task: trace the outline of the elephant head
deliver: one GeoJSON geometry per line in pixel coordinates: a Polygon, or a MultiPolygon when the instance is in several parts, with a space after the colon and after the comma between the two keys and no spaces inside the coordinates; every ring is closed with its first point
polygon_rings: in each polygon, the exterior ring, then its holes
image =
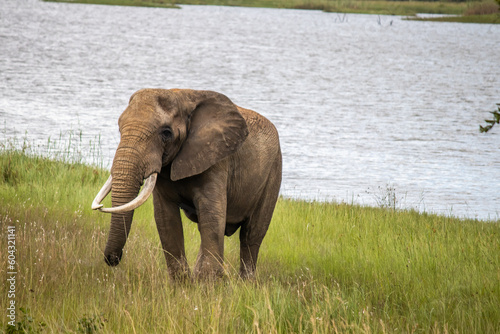
{"type": "Polygon", "coordinates": [[[149,89],[143,89],[133,94],[126,109],[120,117],[118,122],[121,138],[112,164],[111,175],[92,203],[92,209],[111,213],[111,226],[104,254],[107,264],[114,266],[118,264],[132,223],[133,210],[145,202],[154,189],[156,180],[163,167],[171,166],[164,171],[170,171],[170,175],[161,176],[176,181],[199,174],[237,150],[248,135],[246,122],[234,104],[224,95],[209,91],[149,89]],[[112,196],[112,208],[104,208],[101,202],[111,190],[112,196]],[[139,191],[144,182],[144,188],[139,191]]]}

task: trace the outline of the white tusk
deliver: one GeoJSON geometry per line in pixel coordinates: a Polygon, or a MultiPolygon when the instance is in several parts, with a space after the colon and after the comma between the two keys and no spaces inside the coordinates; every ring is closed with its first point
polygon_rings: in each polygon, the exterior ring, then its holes
{"type": "Polygon", "coordinates": [[[92,210],[94,210],[99,209],[103,207],[103,204],[101,204],[102,200],[108,195],[111,190],[112,182],[112,177],[111,174],[93,201],[91,206],[92,210]]]}
{"type": "Polygon", "coordinates": [[[117,207],[107,208],[103,208],[102,205],[98,208],[101,212],[110,213],[121,213],[134,210],[141,205],[148,199],[152,192],[155,186],[158,174],[154,173],[149,176],[146,180],[143,188],[136,198],[128,203],[122,205],[117,207]]]}

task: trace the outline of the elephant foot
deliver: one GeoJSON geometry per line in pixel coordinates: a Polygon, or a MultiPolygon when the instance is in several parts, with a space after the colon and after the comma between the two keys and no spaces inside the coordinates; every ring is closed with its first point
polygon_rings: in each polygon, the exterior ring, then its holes
{"type": "Polygon", "coordinates": [[[186,270],[176,270],[178,271],[169,270],[169,276],[171,281],[175,283],[188,283],[192,281],[192,277],[189,269],[184,269],[186,270]]]}
{"type": "Polygon", "coordinates": [[[214,280],[223,277],[225,273],[223,267],[222,260],[218,260],[213,256],[207,256],[203,255],[199,257],[195,266],[194,273],[195,278],[201,280],[214,280]]]}
{"type": "Polygon", "coordinates": [[[107,265],[112,267],[116,266],[120,263],[123,253],[121,250],[119,254],[113,253],[107,255],[106,254],[104,259],[107,265]]]}
{"type": "Polygon", "coordinates": [[[255,270],[247,270],[246,266],[242,268],[240,268],[239,275],[241,279],[246,280],[251,280],[251,281],[255,280],[256,275],[255,274],[255,270]]]}

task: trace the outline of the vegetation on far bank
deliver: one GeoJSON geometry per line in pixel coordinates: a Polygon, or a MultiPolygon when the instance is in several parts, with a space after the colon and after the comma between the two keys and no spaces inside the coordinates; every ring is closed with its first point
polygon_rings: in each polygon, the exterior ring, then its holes
{"type": "Polygon", "coordinates": [[[175,3],[169,0],[41,0],[47,2],[53,2],[76,3],[86,4],[107,5],[125,6],[140,7],[145,7],[168,8],[180,8],[179,6],[175,5],[175,3]]]}
{"type": "Polygon", "coordinates": [[[408,16],[412,19],[418,20],[475,23],[500,23],[499,5],[493,0],[460,2],[448,1],[399,1],[377,0],[264,0],[43,0],[45,1],[79,3],[157,7],[174,8],[181,4],[234,6],[297,9],[321,10],[326,12],[347,13],[353,13],[408,16]],[[437,18],[418,18],[414,16],[419,13],[455,15],[451,17],[437,18]]]}
{"type": "MultiPolygon", "coordinates": [[[[300,333],[430,333],[499,333],[500,326],[500,224],[383,208],[372,208],[346,204],[310,202],[279,199],[269,232],[261,248],[256,282],[242,282],[237,276],[239,257],[237,236],[225,239],[226,278],[214,283],[198,282],[175,284],[168,281],[166,267],[154,221],[151,200],[137,210],[121,264],[115,268],[107,267],[102,258],[109,227],[109,215],[92,211],[89,204],[108,176],[107,170],[82,164],[79,159],[64,158],[65,162],[44,158],[30,152],[29,145],[20,150],[0,147],[0,251],[0,270],[5,278],[7,263],[7,226],[15,226],[16,254],[16,327],[11,329],[29,328],[32,333],[300,333]]],[[[196,224],[183,219],[188,260],[193,266],[200,242],[196,224]]],[[[7,284],[2,284],[0,291],[1,305],[8,304],[7,284]]],[[[0,332],[7,330],[6,314],[0,318],[0,332]]]]}
{"type": "Polygon", "coordinates": [[[424,18],[415,17],[407,18],[408,20],[419,21],[447,22],[468,23],[492,24],[500,24],[500,15],[496,14],[490,14],[488,15],[480,15],[458,16],[452,16],[424,18]]]}
{"type": "Polygon", "coordinates": [[[470,23],[497,24],[500,24],[500,0],[495,1],[491,0],[487,0],[483,1],[476,1],[468,2],[467,6],[462,15],[454,16],[434,17],[428,18],[424,18],[412,17],[407,19],[421,21],[447,22],[470,23]]]}

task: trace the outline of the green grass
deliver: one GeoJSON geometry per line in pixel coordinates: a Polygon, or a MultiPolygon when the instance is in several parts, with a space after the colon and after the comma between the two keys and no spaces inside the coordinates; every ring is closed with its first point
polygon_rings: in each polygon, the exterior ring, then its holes
{"type": "Polygon", "coordinates": [[[498,3],[492,0],[485,0],[481,1],[472,1],[467,3],[467,6],[461,15],[452,17],[419,18],[415,17],[407,18],[410,20],[423,21],[446,22],[471,23],[490,24],[500,24],[500,2],[498,3]]]}
{"type": "MultiPolygon", "coordinates": [[[[0,268],[4,278],[7,266],[7,226],[16,226],[17,267],[16,290],[17,321],[32,328],[32,332],[55,333],[397,333],[499,333],[500,327],[500,224],[385,209],[344,204],[309,202],[280,199],[261,250],[256,282],[244,282],[238,279],[238,237],[226,238],[225,250],[227,277],[215,283],[198,282],[179,284],[169,282],[153,217],[151,200],[137,210],[122,262],[117,268],[105,266],[102,251],[106,243],[109,215],[90,211],[90,203],[109,174],[102,169],[82,164],[79,158],[62,162],[39,157],[28,149],[21,151],[5,146],[0,152],[0,268]]],[[[199,235],[195,224],[185,220],[184,224],[188,261],[193,265],[199,245],[199,235]]],[[[0,305],[8,305],[7,286],[3,283],[0,288],[0,305]]],[[[0,321],[0,332],[6,329],[7,319],[3,311],[0,321]]]]}

